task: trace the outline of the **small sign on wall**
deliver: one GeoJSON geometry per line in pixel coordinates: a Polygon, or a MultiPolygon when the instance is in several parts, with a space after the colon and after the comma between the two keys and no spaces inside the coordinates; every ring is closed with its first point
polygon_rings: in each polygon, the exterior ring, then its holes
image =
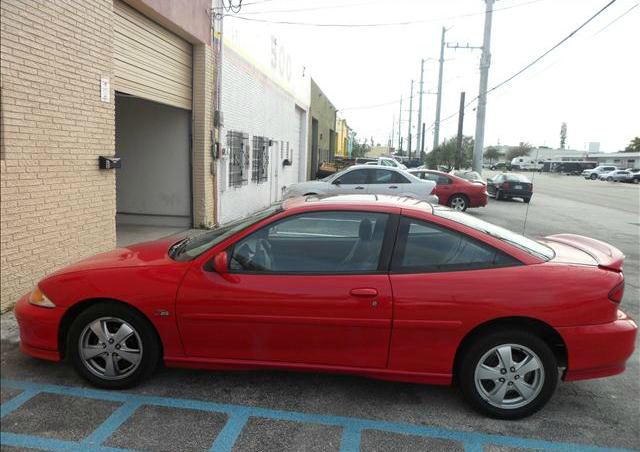
{"type": "Polygon", "coordinates": [[[110,102],[110,82],[108,77],[102,77],[100,80],[100,98],[102,102],[110,102]]]}

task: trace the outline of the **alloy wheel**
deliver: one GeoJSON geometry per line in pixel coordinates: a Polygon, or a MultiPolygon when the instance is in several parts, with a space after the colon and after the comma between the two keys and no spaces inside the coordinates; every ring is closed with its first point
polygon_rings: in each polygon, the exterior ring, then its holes
{"type": "Polygon", "coordinates": [[[502,344],[492,348],[483,355],[476,366],[474,377],[476,389],[482,398],[488,403],[498,408],[505,409],[516,409],[531,403],[538,396],[544,385],[545,373],[542,361],[535,352],[524,346],[516,344],[502,344]]]}
{"type": "Polygon", "coordinates": [[[464,198],[460,196],[455,196],[450,202],[450,207],[455,210],[458,211],[464,211],[466,208],[466,202],[464,198]]]}
{"type": "Polygon", "coordinates": [[[110,380],[121,380],[131,375],[139,366],[142,360],[143,352],[142,341],[138,333],[130,323],[115,317],[101,317],[86,325],[80,335],[78,343],[79,354],[85,367],[93,374],[100,378],[110,380]]]}

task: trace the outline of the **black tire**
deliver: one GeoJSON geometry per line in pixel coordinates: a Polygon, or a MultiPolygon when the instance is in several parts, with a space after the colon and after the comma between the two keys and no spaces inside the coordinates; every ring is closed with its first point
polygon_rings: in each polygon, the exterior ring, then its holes
{"type": "Polygon", "coordinates": [[[495,195],[495,199],[498,200],[503,200],[504,198],[503,194],[501,190],[497,190],[495,195]]]}
{"type": "Polygon", "coordinates": [[[463,351],[458,362],[457,375],[457,381],[466,400],[477,410],[484,414],[494,418],[510,420],[520,419],[531,415],[539,410],[546,404],[553,394],[557,386],[558,380],[558,366],[556,358],[548,345],[536,335],[525,331],[511,330],[503,330],[494,332],[478,338],[463,351]],[[541,363],[544,374],[544,378],[540,385],[539,392],[526,405],[512,408],[502,408],[489,403],[482,395],[476,386],[475,371],[481,358],[495,347],[505,344],[511,344],[517,346],[523,346],[534,352],[541,363]]]}
{"type": "Polygon", "coordinates": [[[122,389],[129,388],[138,384],[143,380],[149,378],[158,366],[161,356],[161,344],[154,328],[147,318],[133,309],[119,303],[105,301],[92,305],[78,315],[71,325],[67,337],[66,351],[77,372],[91,383],[101,388],[114,389],[122,389]],[[102,378],[90,370],[80,352],[81,337],[87,326],[101,318],[112,318],[126,322],[138,335],[133,339],[141,341],[141,358],[137,367],[129,374],[117,379],[102,378]]]}
{"type": "Polygon", "coordinates": [[[462,208],[458,211],[462,211],[462,212],[466,211],[469,206],[469,201],[467,197],[465,195],[461,194],[455,194],[449,198],[448,205],[449,207],[453,207],[454,201],[459,201],[463,203],[462,208]]]}
{"type": "Polygon", "coordinates": [[[595,180],[599,177],[595,174],[591,174],[590,177],[591,180],[595,180]]]}
{"type": "Polygon", "coordinates": [[[613,178],[611,177],[607,177],[607,179],[605,179],[609,182],[612,182],[613,180],[613,178]]]}
{"type": "Polygon", "coordinates": [[[524,203],[530,203],[531,199],[531,197],[527,197],[523,198],[524,203]]]}

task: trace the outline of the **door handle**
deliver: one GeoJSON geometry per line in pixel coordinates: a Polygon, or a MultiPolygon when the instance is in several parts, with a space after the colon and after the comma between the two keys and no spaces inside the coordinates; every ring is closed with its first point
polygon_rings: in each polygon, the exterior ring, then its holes
{"type": "Polygon", "coordinates": [[[352,296],[361,297],[374,297],[378,295],[378,293],[377,289],[373,288],[356,288],[358,289],[353,289],[349,292],[352,296]]]}
{"type": "Polygon", "coordinates": [[[396,189],[399,187],[395,185],[392,185],[387,188],[392,189],[396,189]]]}
{"type": "Polygon", "coordinates": [[[360,190],[364,190],[364,187],[360,186],[356,186],[355,189],[360,190]]]}

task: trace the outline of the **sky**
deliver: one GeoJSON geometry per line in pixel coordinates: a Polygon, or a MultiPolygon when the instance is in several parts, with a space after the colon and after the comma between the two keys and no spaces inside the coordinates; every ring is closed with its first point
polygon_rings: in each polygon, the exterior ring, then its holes
{"type": "MultiPolygon", "coordinates": [[[[397,145],[399,98],[404,97],[401,130],[405,144],[408,133],[410,81],[415,80],[413,108],[413,139],[416,144],[420,66],[420,58],[426,58],[423,91],[423,121],[426,125],[425,151],[432,149],[441,29],[447,27],[446,42],[482,46],[485,3],[481,0],[245,0],[239,15],[247,19],[243,26],[268,27],[297,59],[304,62],[310,73],[360,138],[373,138],[376,143],[386,144],[395,128],[393,143],[397,145]],[[325,27],[257,22],[251,20],[300,22],[319,24],[366,24],[414,21],[408,25],[365,27],[325,27]]],[[[604,12],[560,47],[524,73],[488,96],[484,145],[514,145],[524,141],[536,146],[559,147],[561,123],[567,122],[567,146],[572,149],[586,149],[589,142],[599,142],[601,152],[621,151],[634,136],[640,135],[640,8],[638,0],[617,0],[604,12]]],[[[489,77],[490,88],[516,72],[553,46],[604,6],[610,0],[499,0],[494,6],[489,77]]],[[[440,140],[456,135],[460,92],[465,90],[467,102],[478,95],[480,50],[445,48],[440,140]]],[[[465,110],[464,134],[474,136],[476,113],[474,103],[465,110]]],[[[242,20],[227,16],[225,23],[242,20]]]]}

